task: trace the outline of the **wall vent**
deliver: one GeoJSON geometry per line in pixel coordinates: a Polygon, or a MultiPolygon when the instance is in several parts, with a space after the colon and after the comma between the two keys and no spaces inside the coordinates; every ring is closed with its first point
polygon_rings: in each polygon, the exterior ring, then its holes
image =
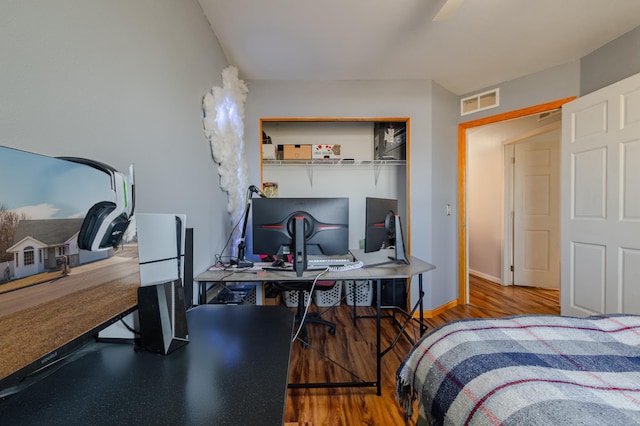
{"type": "Polygon", "coordinates": [[[461,115],[465,115],[499,106],[499,88],[488,91],[464,98],[461,101],[461,115]]]}
{"type": "Polygon", "coordinates": [[[554,109],[556,110],[547,111],[539,114],[538,117],[537,121],[539,122],[544,120],[555,116],[560,114],[561,113],[561,109],[554,109]]]}

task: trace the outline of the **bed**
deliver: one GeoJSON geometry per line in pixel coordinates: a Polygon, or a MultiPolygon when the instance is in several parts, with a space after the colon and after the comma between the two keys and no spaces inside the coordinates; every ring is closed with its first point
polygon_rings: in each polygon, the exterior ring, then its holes
{"type": "Polygon", "coordinates": [[[493,319],[467,319],[451,322],[430,332],[417,342],[402,362],[397,372],[397,399],[405,411],[405,419],[412,419],[415,402],[419,408],[418,423],[432,425],[574,425],[578,424],[617,425],[640,424],[640,316],[618,314],[584,318],[541,315],[524,315],[493,319]]]}

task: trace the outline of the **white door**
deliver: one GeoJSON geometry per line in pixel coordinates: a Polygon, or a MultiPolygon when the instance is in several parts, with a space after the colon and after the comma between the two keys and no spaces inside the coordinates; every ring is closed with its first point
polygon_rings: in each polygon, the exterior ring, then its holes
{"type": "Polygon", "coordinates": [[[638,193],[640,186],[640,73],[566,104],[563,108],[562,161],[562,250],[561,311],[562,315],[583,316],[605,313],[640,313],[640,197],[638,193]]]}
{"type": "Polygon", "coordinates": [[[555,130],[530,138],[515,144],[514,180],[514,272],[513,281],[515,285],[529,286],[560,289],[560,128],[559,123],[555,130]]]}

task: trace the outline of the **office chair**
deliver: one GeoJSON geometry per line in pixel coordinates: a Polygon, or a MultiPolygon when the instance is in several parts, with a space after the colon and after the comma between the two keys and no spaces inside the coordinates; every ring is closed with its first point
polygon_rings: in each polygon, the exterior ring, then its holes
{"type": "MultiPolygon", "coordinates": [[[[302,342],[305,348],[309,346],[309,343],[306,325],[310,323],[323,325],[329,327],[329,334],[335,335],[336,331],[336,324],[321,318],[318,312],[308,312],[303,324],[302,322],[305,309],[305,291],[310,291],[312,286],[312,282],[294,282],[285,281],[281,282],[271,282],[272,288],[278,291],[296,291],[298,298],[295,319],[295,324],[301,327],[298,337],[302,342]]],[[[332,289],[336,286],[336,281],[317,281],[315,286],[314,291],[327,291],[332,289]]],[[[312,298],[313,294],[310,293],[308,297],[312,298]]]]}

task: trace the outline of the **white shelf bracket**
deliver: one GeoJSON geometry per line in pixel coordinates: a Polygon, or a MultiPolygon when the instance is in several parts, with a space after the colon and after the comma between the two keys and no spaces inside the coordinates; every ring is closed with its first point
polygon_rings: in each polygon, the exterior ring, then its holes
{"type": "Polygon", "coordinates": [[[377,184],[379,179],[381,168],[382,167],[381,162],[377,161],[375,162],[374,163],[374,187],[378,188],[377,187],[377,184]]]}
{"type": "Polygon", "coordinates": [[[307,174],[309,181],[311,187],[313,187],[313,163],[311,162],[307,162],[306,164],[307,174]]]}

